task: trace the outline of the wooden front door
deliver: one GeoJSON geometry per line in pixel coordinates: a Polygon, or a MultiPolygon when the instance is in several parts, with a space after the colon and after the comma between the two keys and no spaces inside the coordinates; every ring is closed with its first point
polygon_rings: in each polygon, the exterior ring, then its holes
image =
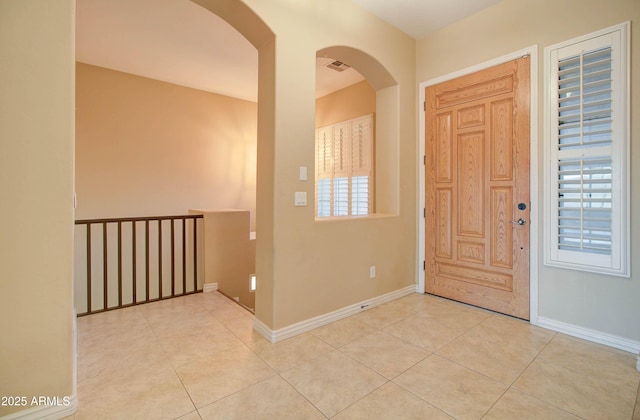
{"type": "Polygon", "coordinates": [[[530,90],[529,57],[525,57],[426,88],[426,261],[425,292],[434,294],[529,320],[529,216],[530,212],[529,177],[530,90]]]}

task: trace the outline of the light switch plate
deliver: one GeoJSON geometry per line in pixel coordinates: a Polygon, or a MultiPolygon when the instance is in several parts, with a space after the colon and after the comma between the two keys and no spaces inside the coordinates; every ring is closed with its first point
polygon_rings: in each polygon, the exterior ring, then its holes
{"type": "Polygon", "coordinates": [[[307,176],[307,167],[305,166],[300,166],[299,169],[299,180],[301,181],[305,181],[308,179],[307,176]]]}
{"type": "Polygon", "coordinates": [[[305,192],[295,192],[295,206],[306,206],[307,204],[307,193],[305,192]]]}

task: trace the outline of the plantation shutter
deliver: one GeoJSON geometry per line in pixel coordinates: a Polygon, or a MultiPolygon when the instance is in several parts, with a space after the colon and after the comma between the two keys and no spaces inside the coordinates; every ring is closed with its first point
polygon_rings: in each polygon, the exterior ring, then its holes
{"type": "Polygon", "coordinates": [[[333,139],[331,127],[324,127],[317,130],[316,139],[316,169],[317,173],[316,198],[316,203],[317,213],[320,218],[332,215],[331,198],[332,176],[333,169],[332,162],[333,139]]]}
{"type": "Polygon", "coordinates": [[[622,26],[546,49],[550,72],[548,76],[549,92],[549,135],[551,144],[548,169],[550,196],[548,211],[548,235],[549,247],[545,250],[547,263],[564,267],[622,275],[627,275],[628,240],[624,227],[628,218],[628,189],[625,151],[628,147],[626,123],[628,115],[626,103],[628,92],[626,78],[627,59],[623,53],[623,31],[622,26]]]}
{"type": "Polygon", "coordinates": [[[371,201],[369,195],[371,190],[373,149],[371,138],[373,137],[372,128],[372,119],[370,115],[352,120],[352,126],[351,130],[352,140],[351,158],[352,172],[351,215],[365,215],[371,213],[371,201]]]}
{"type": "Polygon", "coordinates": [[[318,217],[363,215],[371,214],[373,208],[371,192],[373,188],[373,115],[372,114],[328,126],[319,128],[316,131],[316,163],[317,167],[316,188],[316,204],[318,217]]]}
{"type": "Polygon", "coordinates": [[[351,172],[351,121],[342,123],[338,124],[333,127],[333,139],[334,151],[333,160],[334,164],[333,183],[333,205],[334,209],[333,216],[349,216],[349,183],[351,172]]]}
{"type": "Polygon", "coordinates": [[[612,71],[611,46],[558,60],[558,186],[558,249],[611,255],[612,239],[612,71]]]}

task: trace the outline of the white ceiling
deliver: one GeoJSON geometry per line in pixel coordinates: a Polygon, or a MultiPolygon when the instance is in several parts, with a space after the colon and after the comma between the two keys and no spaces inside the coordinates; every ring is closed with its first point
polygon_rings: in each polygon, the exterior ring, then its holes
{"type": "Polygon", "coordinates": [[[352,0],[352,1],[416,39],[420,39],[431,33],[448,25],[478,12],[499,2],[501,0],[352,0]]]}
{"type": "MultiPolygon", "coordinates": [[[[77,0],[76,57],[77,61],[242,99],[257,101],[257,51],[242,35],[220,18],[189,0],[77,0]]],[[[499,1],[494,0],[346,0],[354,2],[415,38],[420,38],[448,24],[470,15],[499,1]]],[[[362,76],[352,68],[340,73],[325,67],[331,60],[318,58],[316,96],[320,97],[362,80],[362,76]]]]}
{"type": "Polygon", "coordinates": [[[82,62],[233,97],[255,101],[257,94],[257,77],[258,69],[257,50],[241,34],[220,18],[202,7],[188,0],[76,0],[76,60],[82,62]]]}

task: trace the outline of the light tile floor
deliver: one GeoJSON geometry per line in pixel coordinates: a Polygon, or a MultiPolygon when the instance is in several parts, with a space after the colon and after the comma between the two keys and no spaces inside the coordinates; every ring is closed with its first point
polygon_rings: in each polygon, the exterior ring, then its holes
{"type": "Polygon", "coordinates": [[[78,319],[78,409],[75,419],[405,419],[640,419],[640,374],[635,367],[637,356],[539,328],[526,322],[428,295],[410,295],[276,344],[270,343],[252,330],[253,316],[218,293],[199,294],[85,317],[78,319]]]}

